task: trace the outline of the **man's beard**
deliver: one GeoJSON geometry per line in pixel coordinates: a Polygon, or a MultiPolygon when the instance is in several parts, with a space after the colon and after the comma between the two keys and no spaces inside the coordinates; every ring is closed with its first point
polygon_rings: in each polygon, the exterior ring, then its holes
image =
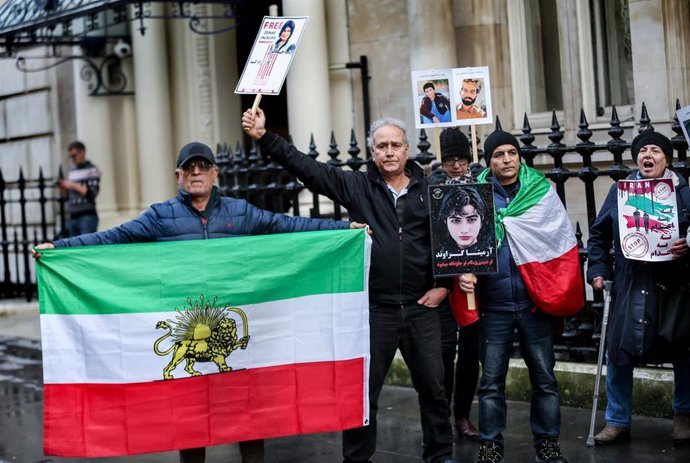
{"type": "Polygon", "coordinates": [[[470,106],[475,103],[476,99],[476,96],[474,99],[465,97],[467,98],[462,98],[462,102],[464,106],[470,106]]]}

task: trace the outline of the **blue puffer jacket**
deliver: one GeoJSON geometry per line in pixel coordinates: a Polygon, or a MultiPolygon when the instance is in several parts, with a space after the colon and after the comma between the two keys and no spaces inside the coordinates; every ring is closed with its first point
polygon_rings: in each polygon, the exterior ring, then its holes
{"type": "MultiPolygon", "coordinates": [[[[520,275],[511,252],[507,239],[504,239],[498,253],[497,263],[498,267],[498,273],[479,275],[476,290],[477,303],[479,311],[506,312],[513,312],[533,308],[534,304],[520,275]]],[[[510,201],[514,199],[520,187],[518,184],[509,196],[500,183],[493,177],[488,177],[492,180],[494,191],[494,206],[496,210],[506,207],[510,201]]]]}
{"type": "Polygon", "coordinates": [[[177,197],[162,203],[154,204],[138,218],[108,230],[54,241],[54,246],[61,247],[131,243],[142,242],[207,239],[238,236],[322,230],[343,229],[349,228],[349,222],[314,219],[276,214],[255,207],[244,201],[220,196],[215,186],[204,215],[192,207],[190,195],[180,190],[177,197]]]}

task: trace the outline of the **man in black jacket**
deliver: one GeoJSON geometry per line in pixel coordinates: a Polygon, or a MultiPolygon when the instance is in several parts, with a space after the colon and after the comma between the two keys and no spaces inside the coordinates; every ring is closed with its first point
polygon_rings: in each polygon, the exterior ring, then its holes
{"type": "Polygon", "coordinates": [[[431,270],[430,231],[427,201],[427,183],[420,166],[408,159],[409,146],[404,124],[396,119],[382,119],[372,123],[368,144],[373,160],[366,173],[347,171],[314,160],[300,152],[281,137],[265,130],[266,119],[262,109],[257,109],[255,116],[249,110],[244,113],[242,123],[245,132],[259,142],[261,149],[307,185],[312,191],[325,195],[347,208],[350,219],[368,223],[374,231],[369,285],[370,303],[370,344],[371,354],[369,387],[370,407],[370,422],[367,426],[343,432],[344,463],[367,463],[376,449],[376,419],[378,399],[387,373],[399,348],[410,370],[413,385],[418,393],[425,447],[422,458],[428,463],[452,463],[452,434],[443,384],[444,373],[441,359],[440,322],[437,307],[448,294],[448,288],[435,286],[431,270]]]}

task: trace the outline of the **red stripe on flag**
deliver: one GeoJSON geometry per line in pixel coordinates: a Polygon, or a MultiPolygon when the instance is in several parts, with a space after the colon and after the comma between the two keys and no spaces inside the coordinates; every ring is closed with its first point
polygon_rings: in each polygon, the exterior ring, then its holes
{"type": "Polygon", "coordinates": [[[559,316],[570,316],[584,307],[584,295],[583,282],[579,264],[579,255],[577,245],[570,250],[555,259],[544,262],[531,262],[518,267],[530,295],[535,305],[546,313],[559,316]]]}
{"type": "Polygon", "coordinates": [[[263,438],[322,432],[330,432],[362,426],[364,414],[364,358],[344,361],[308,363],[229,372],[175,380],[128,384],[46,384],[44,390],[44,451],[46,455],[78,457],[118,456],[207,446],[263,438]]]}

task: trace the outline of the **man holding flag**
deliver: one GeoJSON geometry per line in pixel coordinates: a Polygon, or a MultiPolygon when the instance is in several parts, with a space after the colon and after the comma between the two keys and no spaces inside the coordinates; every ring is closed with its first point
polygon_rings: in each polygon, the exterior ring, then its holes
{"type": "MultiPolygon", "coordinates": [[[[178,183],[178,196],[162,203],[154,204],[138,218],[108,230],[37,245],[36,250],[65,247],[164,241],[191,240],[251,235],[334,229],[363,228],[363,224],[288,216],[259,209],[244,201],[221,196],[215,184],[219,171],[213,153],[207,145],[195,141],[184,146],[178,154],[177,167],[174,173],[178,183]]],[[[263,440],[240,442],[240,451],[243,463],[263,463],[264,449],[263,440]]],[[[205,448],[180,450],[180,462],[185,463],[203,463],[205,459],[205,448]]],[[[41,254],[35,250],[34,257],[38,258],[41,254]]]]}
{"type": "Polygon", "coordinates": [[[480,313],[480,355],[483,371],[478,392],[479,410],[480,446],[477,463],[502,463],[504,453],[502,433],[506,426],[506,405],[505,388],[514,331],[518,330],[521,352],[529,371],[532,390],[530,418],[537,463],[568,463],[559,450],[560,412],[558,385],[554,372],[555,359],[553,347],[552,315],[571,315],[583,306],[583,285],[579,267],[577,245],[568,216],[560,200],[543,174],[521,163],[521,153],[518,140],[508,132],[496,129],[484,142],[484,154],[488,168],[479,176],[478,181],[493,183],[498,247],[498,273],[478,276],[463,275],[460,280],[460,288],[467,293],[475,292],[480,313]]]}

